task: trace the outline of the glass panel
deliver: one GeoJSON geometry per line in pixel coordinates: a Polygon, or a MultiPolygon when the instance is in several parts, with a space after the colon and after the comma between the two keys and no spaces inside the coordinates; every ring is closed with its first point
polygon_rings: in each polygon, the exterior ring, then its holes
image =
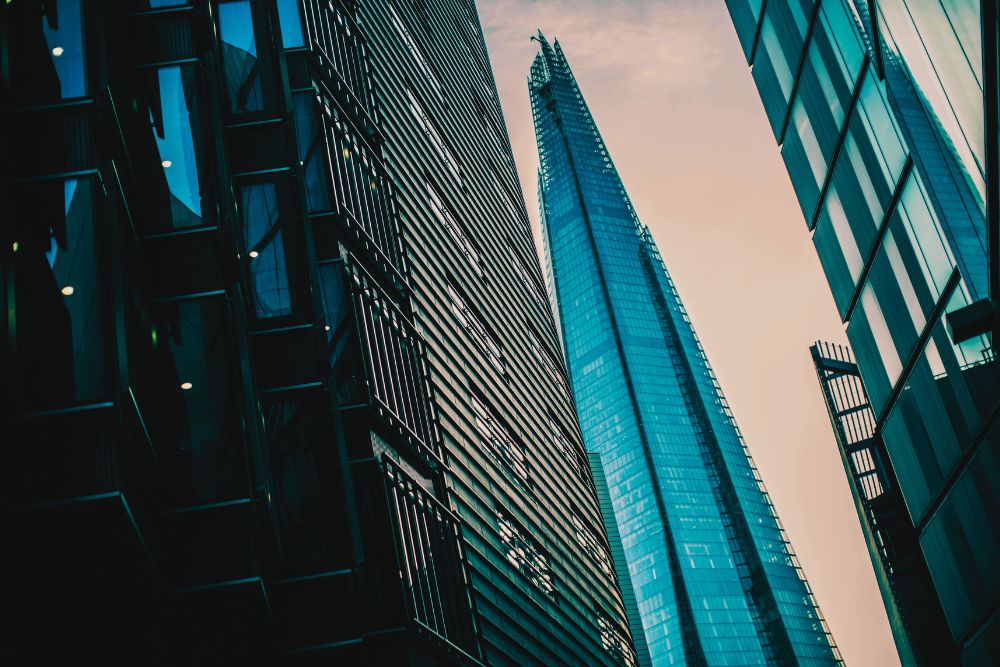
{"type": "Polygon", "coordinates": [[[202,188],[205,168],[204,147],[199,98],[199,84],[194,66],[169,66],[155,70],[152,86],[149,116],[155,142],[156,157],[159,163],[159,169],[153,168],[154,188],[160,191],[159,226],[165,228],[185,228],[204,224],[202,188]]]}
{"type": "Polygon", "coordinates": [[[233,327],[224,298],[211,298],[159,304],[157,330],[160,343],[167,340],[169,354],[164,355],[161,376],[172,379],[163,402],[174,404],[174,409],[163,425],[167,434],[160,440],[173,446],[161,456],[168,471],[168,479],[177,480],[180,486],[177,490],[181,496],[193,501],[206,501],[238,498],[247,492],[242,442],[238,428],[237,388],[234,384],[229,356],[233,348],[229,333],[233,327]]]}
{"type": "MultiPolygon", "coordinates": [[[[886,423],[885,440],[910,512],[916,517],[920,516],[982,424],[983,420],[1000,400],[1000,367],[986,337],[977,337],[956,346],[951,343],[943,318],[936,326],[926,347],[903,387],[900,397],[886,423]]],[[[947,305],[946,312],[952,312],[970,301],[963,283],[947,305]]]]}
{"type": "Polygon", "coordinates": [[[279,19],[283,45],[285,49],[304,46],[305,43],[298,0],[278,0],[277,5],[279,19]]]}
{"type": "Polygon", "coordinates": [[[245,113],[263,110],[263,100],[251,9],[249,0],[219,4],[219,18],[224,77],[231,111],[235,113],[245,113]]]}
{"type": "Polygon", "coordinates": [[[749,63],[751,50],[761,10],[763,0],[726,0],[727,5],[745,56],[749,63]]]}
{"type": "Polygon", "coordinates": [[[240,188],[240,198],[244,223],[244,239],[248,257],[252,299],[255,307],[255,313],[258,318],[266,318],[292,314],[291,300],[279,212],[278,193],[275,183],[246,184],[240,188]]]}
{"type": "Polygon", "coordinates": [[[91,179],[67,179],[20,185],[16,196],[25,198],[19,209],[36,211],[31,223],[35,225],[20,232],[15,255],[15,297],[14,304],[20,376],[20,395],[29,408],[58,407],[106,398],[105,320],[102,311],[95,219],[94,184],[91,179]]]}
{"type": "Polygon", "coordinates": [[[313,92],[294,93],[294,116],[298,154],[302,167],[309,212],[326,211],[331,209],[330,191],[329,186],[330,178],[325,158],[327,147],[323,139],[322,124],[318,116],[318,111],[313,92]]]}
{"type": "Polygon", "coordinates": [[[284,565],[294,569],[343,563],[346,547],[344,519],[345,515],[341,502],[342,485],[337,473],[334,442],[335,438],[331,428],[328,397],[323,393],[272,403],[264,407],[264,420],[267,434],[274,492],[273,501],[278,522],[284,565]]]}
{"type": "Polygon", "coordinates": [[[10,91],[19,103],[45,103],[80,97],[87,95],[83,16],[81,0],[57,0],[53,2],[20,2],[6,7],[8,24],[12,29],[6,34],[10,40],[10,54],[13,85],[10,91]]]}
{"type": "Polygon", "coordinates": [[[960,636],[968,634],[981,618],[988,615],[1000,592],[1000,506],[1000,433],[995,430],[958,481],[927,527],[921,539],[921,544],[945,613],[954,634],[960,636]]]}
{"type": "Polygon", "coordinates": [[[761,35],[752,71],[774,134],[778,136],[788,105],[808,23],[809,2],[788,1],[768,3],[761,29],[761,35]]]}

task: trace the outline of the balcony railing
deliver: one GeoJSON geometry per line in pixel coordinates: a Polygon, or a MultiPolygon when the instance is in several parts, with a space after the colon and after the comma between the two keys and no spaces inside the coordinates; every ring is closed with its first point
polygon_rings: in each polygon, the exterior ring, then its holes
{"type": "Polygon", "coordinates": [[[388,458],[383,458],[381,464],[401,586],[409,620],[420,630],[430,632],[475,660],[479,660],[478,636],[471,587],[460,522],[445,506],[388,458]]]}
{"type": "Polygon", "coordinates": [[[335,271],[336,283],[324,284],[324,297],[327,303],[327,320],[331,327],[330,342],[331,364],[337,374],[337,384],[351,385],[339,387],[347,404],[365,402],[375,415],[427,464],[434,468],[442,465],[442,448],[423,342],[409,320],[385,294],[368,273],[350,256],[343,269],[335,271]],[[349,315],[353,315],[354,327],[350,326],[349,315]],[[347,298],[353,307],[345,308],[347,298]]]}

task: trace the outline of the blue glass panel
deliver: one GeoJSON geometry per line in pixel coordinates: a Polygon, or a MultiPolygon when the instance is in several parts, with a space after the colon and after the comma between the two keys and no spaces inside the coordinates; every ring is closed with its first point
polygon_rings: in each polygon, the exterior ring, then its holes
{"type": "Polygon", "coordinates": [[[258,111],[264,108],[259,64],[254,33],[253,17],[249,0],[222,3],[218,6],[224,78],[231,111],[235,113],[244,113],[258,111]]]}
{"type": "Polygon", "coordinates": [[[292,312],[287,269],[281,229],[277,188],[274,183],[257,183],[243,186],[240,190],[242,211],[244,223],[244,239],[248,257],[252,296],[257,318],[266,318],[287,315],[292,312]]]}
{"type": "Polygon", "coordinates": [[[277,5],[278,13],[283,44],[284,48],[292,48],[304,46],[305,43],[299,6],[299,0],[278,0],[277,5]]]}
{"type": "Polygon", "coordinates": [[[24,199],[21,210],[35,210],[37,228],[20,237],[15,255],[16,318],[18,358],[22,366],[20,399],[32,408],[59,407],[106,398],[105,318],[102,307],[102,286],[95,215],[95,185],[91,179],[67,179],[20,185],[15,197],[24,199]]]}
{"type": "Polygon", "coordinates": [[[298,157],[302,166],[307,198],[307,205],[310,212],[325,211],[331,209],[330,192],[330,177],[326,159],[328,149],[322,133],[323,125],[313,93],[309,92],[294,93],[293,99],[298,157]]]}
{"type": "Polygon", "coordinates": [[[171,227],[182,228],[204,224],[202,213],[203,199],[202,195],[203,163],[198,94],[194,68],[189,66],[167,66],[155,71],[156,98],[149,113],[162,176],[165,181],[169,199],[167,216],[171,227]]]}

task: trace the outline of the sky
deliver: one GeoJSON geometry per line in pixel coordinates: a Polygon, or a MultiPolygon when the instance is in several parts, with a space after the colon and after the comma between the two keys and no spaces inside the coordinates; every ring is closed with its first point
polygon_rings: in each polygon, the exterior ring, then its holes
{"type": "Polygon", "coordinates": [[[540,28],[548,39],[560,42],[641,220],[651,229],[843,657],[850,667],[887,666],[899,663],[808,348],[819,338],[843,344],[847,339],[723,0],[478,0],[478,7],[536,240],[540,238],[535,187],[538,161],[525,79],[538,45],[528,40],[540,28]]]}

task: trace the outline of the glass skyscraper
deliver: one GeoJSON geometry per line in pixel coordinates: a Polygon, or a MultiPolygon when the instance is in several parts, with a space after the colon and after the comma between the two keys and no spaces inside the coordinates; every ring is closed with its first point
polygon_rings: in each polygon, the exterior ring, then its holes
{"type": "Polygon", "coordinates": [[[549,283],[586,448],[599,454],[651,660],[654,665],[837,664],[839,656],[649,230],[640,223],[558,42],[550,45],[539,32],[540,50],[530,70],[529,88],[540,159],[539,190],[549,283]]]}
{"type": "Polygon", "coordinates": [[[17,0],[0,4],[0,199],[3,209],[0,254],[0,390],[6,598],[15,615],[0,649],[4,664],[58,664],[82,661],[152,665],[634,665],[635,655],[553,322],[476,9],[470,0],[17,0]]]}
{"type": "MultiPolygon", "coordinates": [[[[726,0],[738,35],[847,333],[873,418],[872,436],[882,442],[951,636],[964,665],[994,664],[1000,652],[1000,371],[995,345],[1000,307],[1000,151],[998,141],[997,3],[992,1],[908,2],[901,0],[726,0]]],[[[898,639],[906,628],[895,627],[898,639]]]]}

